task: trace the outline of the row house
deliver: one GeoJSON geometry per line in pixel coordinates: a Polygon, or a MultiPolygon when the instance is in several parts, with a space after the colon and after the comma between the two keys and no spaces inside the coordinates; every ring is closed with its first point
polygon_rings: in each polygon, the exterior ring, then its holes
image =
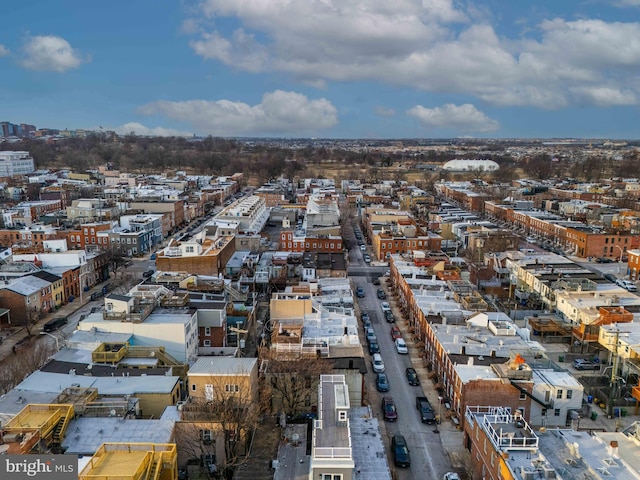
{"type": "Polygon", "coordinates": [[[38,201],[26,202],[21,202],[13,208],[21,212],[23,217],[30,218],[33,223],[41,217],[50,213],[54,213],[62,209],[62,202],[59,200],[36,200],[38,201]]]}
{"type": "Polygon", "coordinates": [[[57,239],[61,236],[58,230],[50,226],[39,225],[37,226],[29,227],[15,230],[11,229],[0,229],[0,246],[7,247],[31,248],[40,251],[44,251],[44,242],[57,239]]]}
{"type": "Polygon", "coordinates": [[[389,233],[385,231],[374,232],[371,238],[373,251],[376,258],[381,261],[387,261],[392,254],[406,254],[410,252],[418,250],[427,251],[440,251],[441,247],[442,237],[434,233],[421,234],[415,225],[398,225],[398,231],[393,233],[389,233]]]}
{"type": "Polygon", "coordinates": [[[296,235],[296,231],[285,230],[280,232],[280,250],[289,252],[306,253],[304,252],[323,253],[342,253],[344,248],[342,237],[335,235],[307,236],[309,235],[299,236],[296,235]]]}
{"type": "Polygon", "coordinates": [[[73,230],[67,230],[60,233],[66,235],[68,246],[69,244],[70,249],[83,249],[94,250],[98,249],[102,242],[102,239],[100,233],[108,232],[114,225],[110,222],[99,222],[95,223],[89,223],[81,224],[79,229],[73,230]]]}
{"type": "Polygon", "coordinates": [[[442,196],[448,200],[456,203],[467,210],[473,212],[484,212],[484,203],[487,199],[486,195],[470,190],[471,186],[468,182],[461,182],[459,183],[440,183],[435,186],[435,190],[442,196]]]}
{"type": "Polygon", "coordinates": [[[158,271],[169,272],[188,272],[195,275],[215,275],[224,274],[225,266],[235,251],[235,242],[233,236],[218,236],[216,237],[205,237],[204,240],[172,243],[161,251],[156,252],[156,267],[158,271]]]}
{"type": "Polygon", "coordinates": [[[129,202],[128,206],[128,210],[140,211],[140,212],[152,214],[168,214],[169,218],[170,232],[180,227],[185,225],[184,210],[184,199],[165,199],[161,200],[149,198],[145,198],[129,202]]]}
{"type": "Polygon", "coordinates": [[[69,220],[76,220],[82,223],[95,222],[103,222],[118,218],[120,212],[117,206],[111,202],[101,198],[85,198],[72,201],[71,205],[66,207],[66,213],[69,220]]]}
{"type": "Polygon", "coordinates": [[[30,275],[10,281],[6,281],[0,290],[0,305],[10,310],[13,325],[30,325],[36,322],[55,308],[55,303],[51,296],[53,291],[51,282],[30,275]]]}
{"type": "Polygon", "coordinates": [[[462,284],[453,292],[446,287],[453,283],[436,280],[435,276],[429,280],[425,270],[407,262],[400,256],[392,255],[390,261],[391,282],[399,297],[399,303],[409,320],[417,345],[424,350],[423,357],[448,414],[461,422],[466,406],[494,401],[516,410],[520,409],[527,419],[531,409],[533,383],[531,369],[520,365],[514,371],[508,362],[513,362],[511,351],[527,351],[531,346],[516,334],[515,324],[495,313],[487,313],[471,322],[466,321],[473,313],[475,303],[468,300],[474,298],[471,285],[467,283],[465,292],[462,284]]]}

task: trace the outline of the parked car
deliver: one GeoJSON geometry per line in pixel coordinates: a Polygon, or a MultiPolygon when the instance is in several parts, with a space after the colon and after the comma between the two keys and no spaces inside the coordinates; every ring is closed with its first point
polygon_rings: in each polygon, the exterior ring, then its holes
{"type": "Polygon", "coordinates": [[[368,346],[368,350],[370,355],[381,352],[380,351],[379,346],[377,342],[370,342],[368,346]]]}
{"type": "Polygon", "coordinates": [[[402,338],[402,334],[398,326],[395,325],[391,327],[390,332],[391,337],[394,341],[399,338],[402,338]]]}
{"type": "Polygon", "coordinates": [[[395,340],[395,346],[398,354],[408,354],[408,348],[403,338],[399,338],[395,340]]]}
{"type": "Polygon", "coordinates": [[[383,416],[385,421],[390,421],[392,422],[397,420],[398,416],[395,402],[391,396],[384,396],[382,399],[382,406],[383,416]]]}
{"type": "Polygon", "coordinates": [[[361,316],[362,321],[364,322],[366,321],[370,321],[370,317],[368,312],[363,312],[361,316]]]}
{"type": "Polygon", "coordinates": [[[68,319],[65,317],[57,317],[51,320],[50,320],[44,324],[43,328],[43,332],[51,332],[56,330],[67,323],[68,319]]]}
{"type": "Polygon", "coordinates": [[[372,282],[374,286],[375,285],[380,285],[380,281],[378,277],[375,277],[372,282]]]}
{"type": "Polygon", "coordinates": [[[385,369],[384,363],[380,354],[381,353],[375,353],[372,357],[372,365],[374,372],[378,373],[382,373],[386,370],[385,369]]]}
{"type": "Polygon", "coordinates": [[[599,370],[600,368],[600,364],[583,359],[575,359],[573,363],[574,368],[577,370],[599,370]]]}
{"type": "Polygon", "coordinates": [[[381,288],[378,288],[377,291],[377,298],[382,300],[386,299],[386,295],[385,291],[381,288]]]}
{"type": "Polygon", "coordinates": [[[369,263],[371,262],[371,258],[369,254],[365,253],[363,256],[363,258],[365,262],[365,263],[369,263]]]}
{"type": "Polygon", "coordinates": [[[358,287],[356,291],[356,294],[358,298],[364,298],[365,296],[365,292],[363,287],[358,287]]]}
{"type": "Polygon", "coordinates": [[[366,333],[366,338],[368,343],[375,342],[377,343],[377,337],[374,330],[371,327],[366,333]]]}
{"type": "Polygon", "coordinates": [[[396,435],[392,437],[391,445],[391,449],[393,454],[394,460],[394,464],[399,467],[406,468],[410,467],[411,463],[409,451],[406,441],[405,437],[401,435],[396,435]]]}
{"type": "Polygon", "coordinates": [[[381,308],[383,312],[387,311],[391,311],[391,309],[389,303],[385,301],[384,301],[382,302],[381,303],[381,308]]]}
{"type": "Polygon", "coordinates": [[[418,386],[420,385],[420,381],[417,375],[417,373],[415,369],[411,367],[407,367],[409,368],[406,368],[406,375],[409,385],[414,386],[418,386]]]}
{"type": "Polygon", "coordinates": [[[605,279],[613,283],[616,283],[618,279],[617,278],[614,274],[613,274],[608,273],[604,275],[604,279],[605,279]]]}
{"type": "Polygon", "coordinates": [[[363,252],[367,251],[366,250],[366,246],[364,243],[360,245],[360,250],[363,252]]]}
{"type": "Polygon", "coordinates": [[[370,329],[373,329],[372,324],[370,320],[367,320],[363,321],[363,329],[365,333],[370,329]]]}
{"type": "Polygon", "coordinates": [[[384,313],[385,320],[389,323],[395,323],[395,318],[393,314],[390,310],[386,311],[384,313]]]}
{"type": "Polygon", "coordinates": [[[386,374],[384,373],[378,373],[376,376],[376,389],[380,392],[388,392],[390,388],[388,378],[386,374]]]}
{"type": "Polygon", "coordinates": [[[435,414],[431,405],[427,398],[423,396],[416,396],[416,408],[419,412],[422,423],[430,424],[434,424],[436,419],[435,414]]]}
{"type": "Polygon", "coordinates": [[[448,472],[444,474],[443,479],[444,480],[460,480],[460,476],[457,473],[453,472],[448,472]]]}
{"type": "Polygon", "coordinates": [[[617,285],[621,287],[626,289],[628,291],[637,291],[637,287],[635,283],[632,281],[624,279],[618,279],[616,282],[617,285]]]}
{"type": "Polygon", "coordinates": [[[143,275],[144,278],[149,278],[153,276],[155,272],[154,270],[148,270],[144,272],[143,275]]]}
{"type": "Polygon", "coordinates": [[[603,257],[598,257],[596,260],[597,263],[613,263],[613,261],[611,258],[603,257]]]}

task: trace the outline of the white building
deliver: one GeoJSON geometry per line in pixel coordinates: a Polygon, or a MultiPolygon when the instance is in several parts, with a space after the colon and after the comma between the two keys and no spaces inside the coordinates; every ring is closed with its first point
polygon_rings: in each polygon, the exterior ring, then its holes
{"type": "Polygon", "coordinates": [[[266,207],[265,199],[255,195],[240,199],[225,208],[215,216],[213,220],[209,223],[215,225],[219,222],[227,228],[233,223],[237,223],[237,232],[245,234],[257,234],[263,229],[269,218],[270,209],[266,207]]]}
{"type": "Polygon", "coordinates": [[[25,175],[35,171],[34,159],[30,156],[29,152],[23,151],[2,151],[0,154],[0,177],[5,177],[17,175],[25,175]]]}

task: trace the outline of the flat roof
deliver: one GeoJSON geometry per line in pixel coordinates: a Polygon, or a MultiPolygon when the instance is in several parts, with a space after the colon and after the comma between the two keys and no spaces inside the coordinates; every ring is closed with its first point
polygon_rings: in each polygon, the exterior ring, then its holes
{"type": "Polygon", "coordinates": [[[76,454],[91,455],[95,453],[104,442],[128,443],[170,443],[174,435],[174,420],[160,419],[127,419],[119,417],[77,417],[69,423],[66,438],[62,441],[62,446],[68,454],[76,454]]]}
{"type": "Polygon", "coordinates": [[[221,376],[228,376],[249,375],[253,370],[257,364],[257,358],[243,358],[215,356],[208,356],[206,357],[199,357],[193,365],[189,367],[188,376],[212,375],[221,376]]]}
{"type": "Polygon", "coordinates": [[[371,410],[367,407],[357,407],[350,410],[349,415],[352,443],[352,454],[355,465],[356,472],[359,472],[359,478],[370,480],[391,480],[391,474],[384,445],[383,438],[378,420],[371,415],[371,410]]]}

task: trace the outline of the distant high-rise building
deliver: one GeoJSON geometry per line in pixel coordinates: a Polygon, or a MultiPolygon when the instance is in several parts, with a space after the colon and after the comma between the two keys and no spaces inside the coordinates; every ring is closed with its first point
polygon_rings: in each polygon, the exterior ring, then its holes
{"type": "Polygon", "coordinates": [[[0,177],[5,177],[17,175],[25,175],[35,171],[35,165],[34,160],[27,151],[2,151],[0,154],[0,177]]]}

